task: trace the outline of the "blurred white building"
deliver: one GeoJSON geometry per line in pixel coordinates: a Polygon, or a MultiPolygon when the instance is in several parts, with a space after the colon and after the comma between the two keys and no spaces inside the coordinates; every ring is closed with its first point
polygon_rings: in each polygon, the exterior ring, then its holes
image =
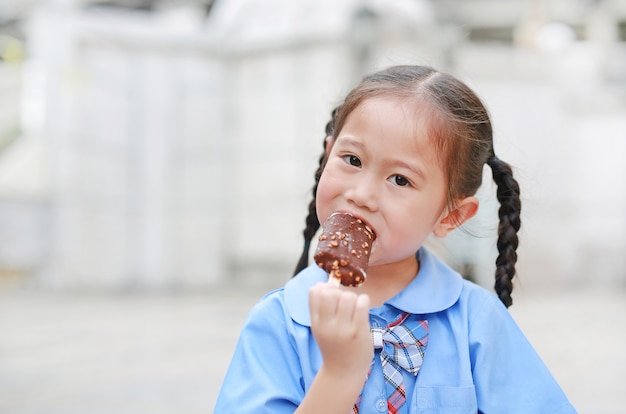
{"type": "MultiPolygon", "coordinates": [[[[22,135],[0,155],[0,236],[13,241],[0,248],[0,267],[28,270],[25,279],[37,285],[62,288],[198,289],[229,281],[277,285],[287,280],[300,252],[302,228],[329,112],[364,72],[391,64],[422,63],[451,71],[466,80],[487,101],[496,129],[496,150],[516,167],[524,192],[524,217],[519,270],[525,280],[547,283],[621,283],[625,281],[623,252],[626,247],[626,191],[620,183],[626,175],[626,96],[626,5],[619,1],[420,1],[410,0],[278,1],[219,0],[209,9],[203,1],[135,1],[135,7],[115,7],[125,2],[55,1],[36,1],[22,22],[28,56],[13,84],[23,90],[0,108],[23,108],[3,125],[19,125],[22,135]]],[[[469,228],[478,238],[458,233],[439,248],[453,264],[468,269],[481,284],[490,285],[495,252],[496,207],[490,184],[481,191],[485,209],[469,228]]],[[[0,1],[0,16],[10,3],[0,1]]]]}

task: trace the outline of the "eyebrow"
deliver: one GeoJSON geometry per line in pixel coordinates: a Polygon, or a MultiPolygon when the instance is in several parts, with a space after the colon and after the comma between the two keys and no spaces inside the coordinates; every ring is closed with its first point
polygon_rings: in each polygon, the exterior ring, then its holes
{"type": "Polygon", "coordinates": [[[406,162],[402,160],[395,159],[397,160],[390,161],[388,164],[409,170],[410,171],[417,175],[420,179],[424,180],[427,178],[426,177],[422,169],[417,165],[413,163],[407,162],[406,162]]]}
{"type": "Polygon", "coordinates": [[[336,141],[335,144],[339,144],[351,146],[355,147],[362,150],[365,148],[364,144],[350,136],[339,136],[336,141]]]}

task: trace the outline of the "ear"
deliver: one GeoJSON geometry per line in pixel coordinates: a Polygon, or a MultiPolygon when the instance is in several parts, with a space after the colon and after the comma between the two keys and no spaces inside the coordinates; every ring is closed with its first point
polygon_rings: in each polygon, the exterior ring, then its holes
{"type": "Polygon", "coordinates": [[[325,147],[326,157],[328,157],[330,153],[334,142],[333,141],[333,137],[329,135],[329,136],[326,137],[325,142],[325,147]]]}
{"type": "Polygon", "coordinates": [[[473,197],[466,197],[456,204],[455,208],[447,213],[445,211],[443,217],[436,226],[433,232],[435,236],[442,238],[448,235],[452,231],[457,228],[470,219],[478,212],[479,202],[477,198],[472,196],[473,197]]]}

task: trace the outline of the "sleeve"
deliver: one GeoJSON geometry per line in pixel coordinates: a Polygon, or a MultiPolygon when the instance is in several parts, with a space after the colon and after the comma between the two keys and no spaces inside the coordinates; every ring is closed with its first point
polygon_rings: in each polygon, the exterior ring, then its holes
{"type": "Polygon", "coordinates": [[[304,397],[300,364],[293,339],[286,325],[286,316],[280,300],[267,298],[252,309],[244,325],[220,391],[214,411],[216,414],[277,413],[293,413],[304,397]]]}
{"type": "Polygon", "coordinates": [[[469,333],[472,373],[475,386],[479,412],[486,413],[506,412],[510,414],[521,413],[547,413],[562,414],[577,413],[541,359],[506,309],[494,295],[489,294],[486,298],[481,298],[484,303],[474,318],[470,320],[469,333]]]}

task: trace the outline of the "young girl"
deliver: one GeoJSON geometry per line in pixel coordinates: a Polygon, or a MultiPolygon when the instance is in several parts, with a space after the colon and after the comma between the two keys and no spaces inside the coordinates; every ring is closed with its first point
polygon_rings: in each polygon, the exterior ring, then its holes
{"type": "Polygon", "coordinates": [[[283,288],[268,294],[253,308],[244,327],[217,401],[215,413],[519,413],[575,413],[573,407],[505,308],[511,305],[512,279],[515,273],[521,205],[518,185],[509,166],[495,155],[489,116],[479,98],[460,80],[427,67],[399,65],[366,77],[334,112],[326,130],[327,136],[306,223],[304,250],[294,278],[283,288]],[[479,203],[474,195],[481,184],[483,164],[491,166],[500,204],[495,285],[496,296],[464,279],[421,245],[430,233],[442,238],[476,214],[479,203]],[[309,246],[321,224],[335,211],[348,212],[364,221],[376,233],[365,283],[359,288],[337,287],[326,283],[328,275],[315,265],[308,266],[309,246]]]}

